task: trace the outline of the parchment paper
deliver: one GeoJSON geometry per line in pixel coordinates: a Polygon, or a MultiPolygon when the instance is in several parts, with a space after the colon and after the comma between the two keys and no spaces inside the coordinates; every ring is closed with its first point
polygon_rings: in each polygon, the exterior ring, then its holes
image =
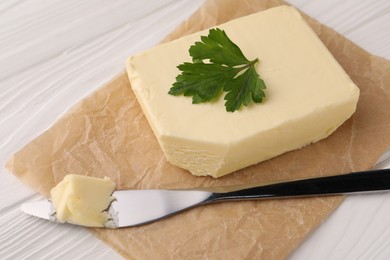
{"type": "MultiPolygon", "coordinates": [[[[100,177],[109,176],[115,181],[120,189],[175,188],[188,188],[264,182],[344,173],[369,169],[384,150],[390,146],[390,62],[371,55],[328,28],[307,17],[308,22],[362,91],[356,114],[327,139],[218,179],[207,177],[194,177],[187,172],[169,164],[166,160],[132,92],[125,72],[121,73],[110,82],[80,102],[48,130],[15,154],[8,163],[7,168],[26,184],[44,195],[68,173],[82,174],[100,177]]],[[[289,255],[342,201],[342,197],[295,199],[224,203],[197,208],[158,222],[144,226],[114,230],[92,229],[90,230],[125,257],[132,259],[280,259],[289,255]]],[[[230,0],[208,0],[201,9],[169,36],[167,40],[224,22],[231,19],[281,4],[281,1],[230,0]]]]}

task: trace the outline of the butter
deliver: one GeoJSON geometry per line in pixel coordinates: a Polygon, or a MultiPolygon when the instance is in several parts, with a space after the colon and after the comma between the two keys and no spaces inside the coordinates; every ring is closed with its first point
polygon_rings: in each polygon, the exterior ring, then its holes
{"type": "Polygon", "coordinates": [[[105,212],[114,198],[110,195],[113,193],[116,184],[106,177],[104,179],[72,174],[64,176],[64,179],[53,188],[50,193],[53,206],[55,210],[57,220],[61,222],[66,222],[91,227],[103,227],[109,218],[109,214],[105,212]]]}
{"type": "Polygon", "coordinates": [[[219,177],[235,171],[318,141],[328,136],[333,132],[355,112],[359,96],[359,90],[328,50],[303,19],[298,11],[288,6],[280,6],[219,25],[218,28],[225,30],[230,39],[238,45],[249,60],[259,58],[256,69],[267,85],[266,98],[262,104],[251,105],[233,113],[226,113],[222,96],[215,102],[195,105],[191,103],[191,97],[173,96],[167,94],[180,71],[175,67],[185,61],[192,61],[187,51],[193,43],[200,40],[200,35],[208,35],[208,30],[203,31],[163,44],[131,57],[126,62],[128,75],[132,88],[155,135],[168,161],[199,176],[209,175],[215,177],[219,177]]]}

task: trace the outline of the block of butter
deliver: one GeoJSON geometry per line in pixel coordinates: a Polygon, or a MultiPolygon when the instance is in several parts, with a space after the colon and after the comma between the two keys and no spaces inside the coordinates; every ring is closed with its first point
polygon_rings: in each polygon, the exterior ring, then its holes
{"type": "Polygon", "coordinates": [[[105,179],[72,174],[67,174],[61,182],[56,185],[51,191],[51,199],[57,220],[61,222],[66,222],[91,227],[103,227],[109,218],[109,214],[106,211],[114,197],[110,196],[113,192],[116,184],[108,178],[103,178],[105,179]]]}
{"type": "Polygon", "coordinates": [[[254,104],[232,113],[226,112],[223,97],[212,103],[192,104],[191,97],[175,96],[167,94],[179,72],[176,66],[191,59],[188,52],[190,46],[200,39],[200,35],[208,35],[208,30],[203,31],[163,44],[131,57],[127,61],[127,71],[132,88],[157,139],[169,162],[190,171],[193,175],[219,177],[320,140],[328,136],[354,113],[359,96],[359,90],[328,50],[303,19],[297,10],[288,6],[281,6],[234,20],[218,26],[221,30],[225,30],[230,39],[237,44],[249,60],[259,58],[256,69],[267,86],[265,100],[260,104],[254,104]]]}

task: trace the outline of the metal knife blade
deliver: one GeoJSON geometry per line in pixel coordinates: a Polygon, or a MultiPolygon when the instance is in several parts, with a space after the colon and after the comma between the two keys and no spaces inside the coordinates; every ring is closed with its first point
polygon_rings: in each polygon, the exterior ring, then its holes
{"type": "MultiPolygon", "coordinates": [[[[113,193],[115,199],[111,204],[108,212],[113,220],[106,224],[106,227],[115,228],[134,226],[143,224],[170,216],[170,215],[203,203],[212,195],[212,192],[195,190],[120,190],[113,193]]],[[[49,200],[39,200],[21,204],[21,210],[30,215],[52,221],[56,221],[53,211],[52,204],[49,200]]]]}
{"type": "MultiPolygon", "coordinates": [[[[170,216],[190,208],[214,202],[261,199],[299,197],[320,196],[343,194],[347,194],[390,190],[390,166],[389,162],[390,154],[389,150],[382,155],[374,167],[374,170],[357,172],[342,175],[322,177],[305,179],[261,185],[254,185],[234,186],[211,188],[207,190],[128,190],[114,191],[113,196],[117,199],[110,206],[108,212],[113,219],[105,227],[117,228],[141,225],[170,216]]],[[[26,213],[38,217],[54,221],[56,220],[52,213],[53,212],[51,202],[47,200],[24,203],[21,208],[26,213]]]]}
{"type": "Polygon", "coordinates": [[[212,193],[207,191],[187,190],[124,190],[122,191],[116,191],[113,195],[116,199],[111,205],[109,212],[114,219],[115,226],[120,227],[134,226],[147,223],[153,221],[169,216],[175,213],[201,204],[208,200],[212,193]]]}
{"type": "MultiPolygon", "coordinates": [[[[105,227],[116,228],[141,225],[167,217],[193,207],[215,202],[245,200],[298,197],[319,196],[368,192],[390,190],[390,169],[364,171],[341,175],[306,179],[255,186],[239,187],[228,187],[225,191],[222,186],[212,191],[196,190],[128,190],[116,191],[112,194],[116,199],[110,206],[108,212],[113,219],[106,223],[105,227]]],[[[31,215],[55,221],[55,217],[52,213],[50,201],[37,201],[22,205],[22,210],[31,215]]]]}
{"type": "Polygon", "coordinates": [[[49,220],[52,220],[51,214],[52,212],[52,205],[50,201],[48,200],[37,200],[39,201],[35,201],[24,203],[21,206],[21,210],[26,213],[33,216],[49,220]]]}

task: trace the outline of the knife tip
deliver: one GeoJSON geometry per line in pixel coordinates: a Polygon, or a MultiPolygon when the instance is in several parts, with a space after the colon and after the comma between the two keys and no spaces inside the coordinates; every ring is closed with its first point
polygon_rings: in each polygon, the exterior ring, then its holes
{"type": "Polygon", "coordinates": [[[37,201],[28,202],[21,204],[20,208],[24,213],[37,217],[45,219],[50,220],[51,212],[52,208],[51,207],[51,202],[47,200],[39,200],[37,201]]]}

